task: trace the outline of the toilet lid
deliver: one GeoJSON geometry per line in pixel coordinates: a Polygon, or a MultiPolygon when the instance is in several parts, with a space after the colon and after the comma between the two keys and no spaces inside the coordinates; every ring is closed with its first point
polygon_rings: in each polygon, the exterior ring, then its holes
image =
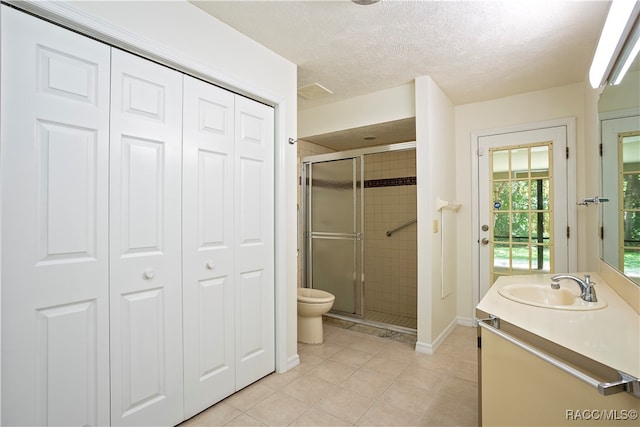
{"type": "Polygon", "coordinates": [[[310,304],[317,304],[333,302],[335,300],[335,296],[328,292],[322,290],[309,288],[298,288],[298,292],[297,301],[310,304]]]}

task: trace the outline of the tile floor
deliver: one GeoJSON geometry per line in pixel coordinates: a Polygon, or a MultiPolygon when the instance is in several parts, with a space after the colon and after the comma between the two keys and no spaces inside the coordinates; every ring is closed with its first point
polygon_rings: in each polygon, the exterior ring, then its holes
{"type": "Polygon", "coordinates": [[[397,340],[375,336],[325,323],[324,329],[325,341],[322,345],[299,344],[300,365],[284,374],[272,374],[231,396],[183,423],[183,427],[206,426],[477,426],[477,356],[475,328],[457,326],[432,356],[415,352],[412,344],[397,340]]]}

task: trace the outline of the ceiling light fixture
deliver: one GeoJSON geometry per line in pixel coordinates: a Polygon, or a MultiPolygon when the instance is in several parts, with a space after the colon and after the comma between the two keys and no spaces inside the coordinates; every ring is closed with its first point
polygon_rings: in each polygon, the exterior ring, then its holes
{"type": "Polygon", "coordinates": [[[622,50],[618,60],[614,66],[609,80],[611,85],[619,85],[634,61],[640,50],[640,18],[639,18],[622,50]]]}
{"type": "MultiPolygon", "coordinates": [[[[589,80],[592,87],[597,88],[605,84],[608,80],[613,83],[611,76],[612,71],[616,65],[616,59],[622,65],[626,62],[627,57],[621,57],[625,54],[630,55],[633,50],[631,45],[628,49],[624,49],[625,43],[630,34],[634,32],[634,25],[640,13],[640,2],[636,1],[622,0],[613,0],[610,7],[595,53],[589,73],[589,80]]],[[[622,71],[623,68],[621,65],[617,71],[622,71]]],[[[637,32],[637,24],[635,31],[637,32]]]]}
{"type": "Polygon", "coordinates": [[[350,0],[354,3],[360,5],[370,5],[378,2],[380,0],[350,0]]]}

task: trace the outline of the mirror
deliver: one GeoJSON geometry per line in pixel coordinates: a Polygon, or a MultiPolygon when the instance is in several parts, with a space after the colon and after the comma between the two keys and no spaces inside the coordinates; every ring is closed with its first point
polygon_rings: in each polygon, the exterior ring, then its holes
{"type": "Polygon", "coordinates": [[[600,140],[602,145],[601,168],[601,197],[608,198],[608,202],[600,204],[602,234],[600,258],[640,285],[640,64],[640,57],[637,57],[629,71],[619,85],[605,87],[598,102],[598,110],[600,129],[600,140]]]}

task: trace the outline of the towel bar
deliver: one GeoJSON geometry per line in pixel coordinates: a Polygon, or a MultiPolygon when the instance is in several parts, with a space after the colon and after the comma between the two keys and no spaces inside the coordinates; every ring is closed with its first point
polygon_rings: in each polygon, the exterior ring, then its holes
{"type": "Polygon", "coordinates": [[[486,323],[486,319],[482,319],[477,322],[478,326],[497,335],[520,348],[535,356],[540,358],[561,370],[597,389],[599,393],[605,396],[622,392],[628,392],[640,399],[640,380],[619,370],[618,372],[620,379],[613,382],[602,382],[551,356],[490,325],[486,323]]]}

